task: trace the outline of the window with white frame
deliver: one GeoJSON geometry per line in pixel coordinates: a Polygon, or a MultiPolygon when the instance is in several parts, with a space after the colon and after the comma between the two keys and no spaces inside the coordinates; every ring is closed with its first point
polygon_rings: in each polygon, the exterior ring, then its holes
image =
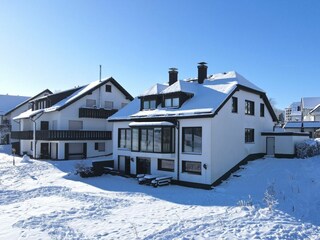
{"type": "Polygon", "coordinates": [[[69,130],[83,130],[83,121],[71,120],[69,120],[69,130]]]}
{"type": "Polygon", "coordinates": [[[109,109],[110,110],[114,108],[114,103],[111,101],[105,101],[105,106],[104,107],[105,109],[109,109]]]}
{"type": "Polygon", "coordinates": [[[86,99],[86,107],[87,107],[91,108],[96,107],[96,100],[94,99],[86,99]]]}

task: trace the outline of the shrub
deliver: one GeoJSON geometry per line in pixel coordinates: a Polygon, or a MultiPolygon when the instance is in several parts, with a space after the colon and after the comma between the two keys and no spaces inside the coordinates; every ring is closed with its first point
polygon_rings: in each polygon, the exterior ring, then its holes
{"type": "Polygon", "coordinates": [[[272,183],[272,184],[268,186],[265,193],[264,192],[264,196],[263,200],[266,204],[269,210],[272,211],[278,204],[278,200],[276,198],[276,192],[274,187],[274,183],[272,183]]]}
{"type": "Polygon", "coordinates": [[[320,140],[319,138],[317,139],[309,139],[295,145],[296,153],[298,158],[306,158],[314,156],[320,154],[320,140]]]}

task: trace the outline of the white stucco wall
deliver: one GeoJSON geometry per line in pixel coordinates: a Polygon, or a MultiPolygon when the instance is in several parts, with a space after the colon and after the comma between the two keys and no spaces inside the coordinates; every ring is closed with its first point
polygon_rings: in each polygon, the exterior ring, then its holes
{"type": "MultiPolygon", "coordinates": [[[[120,109],[123,103],[128,103],[130,102],[122,92],[111,83],[106,84],[112,86],[112,92],[105,92],[105,85],[102,86],[94,91],[89,95],[87,95],[63,109],[61,111],[47,112],[41,115],[36,121],[36,130],[40,130],[41,125],[41,121],[49,121],[49,130],[69,130],[69,120],[83,121],[83,130],[92,131],[112,131],[113,127],[113,123],[109,123],[106,119],[88,118],[79,118],[79,108],[86,106],[86,99],[96,99],[98,108],[100,106],[99,99],[103,108],[104,106],[104,101],[113,101],[113,109],[120,109]]],[[[87,142],[87,157],[101,156],[111,154],[113,150],[112,145],[112,140],[104,141],[98,140],[90,141],[83,140],[79,141],[67,141],[68,143],[83,142],[87,142]],[[101,151],[95,150],[95,142],[105,142],[105,151],[101,151]]],[[[21,119],[21,131],[33,130],[33,123],[28,119],[21,119]]],[[[65,155],[65,141],[58,141],[58,159],[64,159],[65,155]]],[[[21,144],[21,152],[27,152],[32,155],[30,148],[30,141],[23,140],[21,144]]],[[[49,142],[47,141],[37,141],[36,151],[37,150],[36,156],[40,157],[40,150],[41,142],[49,142]]],[[[56,158],[55,154],[51,151],[51,157],[56,158]]]]}
{"type": "Polygon", "coordinates": [[[213,119],[212,124],[212,144],[211,142],[212,154],[211,158],[212,164],[211,170],[212,172],[212,182],[217,180],[238,163],[249,155],[254,154],[265,153],[265,143],[261,137],[261,132],[268,131],[272,131],[274,124],[271,116],[265,105],[265,116],[260,118],[260,103],[264,102],[258,95],[240,90],[233,95],[238,98],[238,113],[232,113],[232,97],[230,99],[213,119]],[[255,102],[255,116],[245,114],[245,100],[249,100],[255,102]],[[254,129],[254,143],[245,143],[245,128],[250,128],[254,129]]]}
{"type": "Polygon", "coordinates": [[[281,136],[275,135],[269,134],[271,135],[263,136],[262,137],[263,141],[266,143],[267,140],[265,139],[268,137],[273,137],[275,140],[275,154],[284,155],[294,155],[295,153],[295,145],[300,142],[302,142],[310,138],[308,137],[310,136],[297,136],[287,135],[281,136]]]}
{"type": "MultiPolygon", "coordinates": [[[[260,117],[260,103],[264,103],[260,96],[252,93],[246,92],[240,90],[233,95],[238,98],[238,113],[232,113],[232,98],[230,98],[216,116],[211,118],[179,119],[180,135],[180,144],[179,148],[180,152],[179,171],[179,180],[182,181],[206,184],[211,184],[218,179],[237,164],[251,154],[263,154],[266,150],[265,140],[261,136],[261,132],[272,131],[274,123],[266,105],[264,117],[260,117]],[[182,152],[182,127],[202,127],[202,154],[187,154],[182,152]],[[201,175],[182,172],[182,161],[192,161],[201,162],[201,175]],[[255,116],[245,115],[245,100],[255,101],[255,116]],[[253,128],[255,131],[254,143],[245,143],[245,128],[253,128]],[[207,171],[204,167],[205,163],[207,166],[207,171]]],[[[177,171],[178,167],[178,154],[160,154],[154,153],[132,152],[127,149],[118,149],[118,128],[128,128],[129,121],[126,122],[114,122],[113,133],[113,150],[116,170],[118,167],[118,156],[128,156],[135,161],[130,161],[131,170],[131,174],[136,174],[136,157],[147,157],[151,158],[151,174],[172,175],[176,180],[178,175],[177,171]],[[157,170],[157,158],[170,159],[175,160],[175,173],[165,172],[157,170]]],[[[178,135],[176,129],[176,146],[175,151],[177,152],[178,135]]]]}

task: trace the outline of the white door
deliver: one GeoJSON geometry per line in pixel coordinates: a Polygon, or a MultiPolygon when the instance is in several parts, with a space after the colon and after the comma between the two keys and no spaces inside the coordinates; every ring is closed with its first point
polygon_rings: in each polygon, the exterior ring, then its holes
{"type": "Polygon", "coordinates": [[[273,137],[268,137],[266,138],[267,144],[267,155],[274,155],[275,153],[275,138],[273,137]]]}

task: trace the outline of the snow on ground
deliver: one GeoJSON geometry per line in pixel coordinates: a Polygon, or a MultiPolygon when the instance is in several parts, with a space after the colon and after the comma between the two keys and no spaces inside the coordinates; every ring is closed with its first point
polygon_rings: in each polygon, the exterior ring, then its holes
{"type": "MultiPolygon", "coordinates": [[[[173,185],[155,188],[137,184],[136,179],[108,175],[84,179],[74,174],[74,165],[80,161],[50,161],[28,160],[15,157],[16,166],[12,165],[13,156],[0,154],[0,239],[320,239],[320,156],[307,159],[276,159],[270,158],[258,160],[245,165],[228,180],[212,190],[205,190],[189,188],[173,185]],[[266,189],[273,185],[274,197],[278,203],[271,212],[263,201],[266,189]]],[[[86,160],[88,164],[92,161],[86,160]]]]}

